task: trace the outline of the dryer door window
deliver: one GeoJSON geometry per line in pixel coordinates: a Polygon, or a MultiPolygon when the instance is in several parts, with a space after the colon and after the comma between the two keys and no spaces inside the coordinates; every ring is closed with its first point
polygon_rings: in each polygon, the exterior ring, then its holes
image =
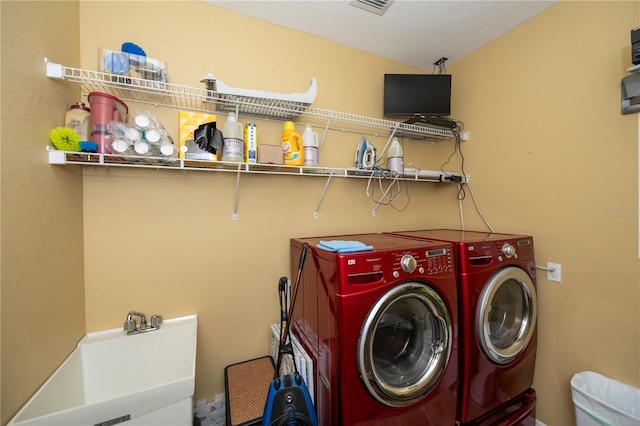
{"type": "Polygon", "coordinates": [[[519,267],[506,267],[494,274],[484,287],[479,299],[476,312],[476,338],[485,356],[494,363],[503,365],[511,362],[526,348],[534,333],[537,314],[537,301],[535,287],[529,275],[519,267]]]}
{"type": "Polygon", "coordinates": [[[365,385],[373,397],[383,404],[396,407],[405,406],[414,402],[427,394],[438,381],[444,371],[451,353],[452,339],[452,327],[450,315],[442,298],[431,288],[423,284],[411,282],[396,286],[384,294],[371,309],[364,322],[358,344],[358,369],[365,385]]]}

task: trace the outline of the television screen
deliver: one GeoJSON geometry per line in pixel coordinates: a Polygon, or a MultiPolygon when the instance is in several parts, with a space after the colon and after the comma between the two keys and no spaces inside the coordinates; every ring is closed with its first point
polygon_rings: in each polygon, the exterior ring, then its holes
{"type": "Polygon", "coordinates": [[[384,116],[446,116],[450,115],[451,83],[451,75],[447,74],[384,74],[384,116]]]}

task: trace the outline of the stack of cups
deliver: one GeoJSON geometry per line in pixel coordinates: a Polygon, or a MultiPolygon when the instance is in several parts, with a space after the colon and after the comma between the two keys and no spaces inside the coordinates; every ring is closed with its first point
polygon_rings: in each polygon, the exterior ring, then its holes
{"type": "Polygon", "coordinates": [[[134,149],[137,154],[143,155],[148,154],[151,147],[157,147],[160,155],[169,156],[173,156],[177,151],[164,127],[158,121],[153,114],[147,111],[140,111],[135,114],[133,118],[133,123],[142,133],[142,138],[134,144],[134,149]]]}
{"type": "Polygon", "coordinates": [[[132,115],[130,124],[112,121],[107,125],[110,141],[106,147],[107,151],[116,154],[148,156],[168,156],[173,157],[177,155],[177,150],[171,138],[162,125],[150,111],[138,111],[132,115]]]}

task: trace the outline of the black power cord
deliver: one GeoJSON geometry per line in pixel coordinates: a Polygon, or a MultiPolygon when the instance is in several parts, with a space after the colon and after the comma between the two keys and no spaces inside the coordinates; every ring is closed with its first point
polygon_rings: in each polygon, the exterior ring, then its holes
{"type": "Polygon", "coordinates": [[[458,183],[458,189],[457,200],[463,200],[466,198],[465,181],[466,174],[464,168],[465,159],[461,149],[461,143],[460,130],[464,129],[464,124],[457,120],[459,130],[452,130],[455,140],[454,150],[447,159],[441,166],[441,171],[444,175],[444,179],[449,181],[458,183]],[[461,160],[460,169],[462,175],[461,177],[452,175],[445,171],[444,168],[457,153],[459,155],[461,160]]]}

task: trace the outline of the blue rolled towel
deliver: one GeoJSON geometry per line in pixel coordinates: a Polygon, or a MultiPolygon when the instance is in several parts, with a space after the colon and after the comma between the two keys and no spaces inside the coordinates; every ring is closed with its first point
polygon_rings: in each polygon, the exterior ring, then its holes
{"type": "Polygon", "coordinates": [[[318,248],[328,251],[333,252],[344,253],[349,252],[368,251],[373,250],[373,246],[369,246],[363,243],[358,241],[338,240],[332,240],[330,241],[320,241],[317,245],[318,248]]]}

